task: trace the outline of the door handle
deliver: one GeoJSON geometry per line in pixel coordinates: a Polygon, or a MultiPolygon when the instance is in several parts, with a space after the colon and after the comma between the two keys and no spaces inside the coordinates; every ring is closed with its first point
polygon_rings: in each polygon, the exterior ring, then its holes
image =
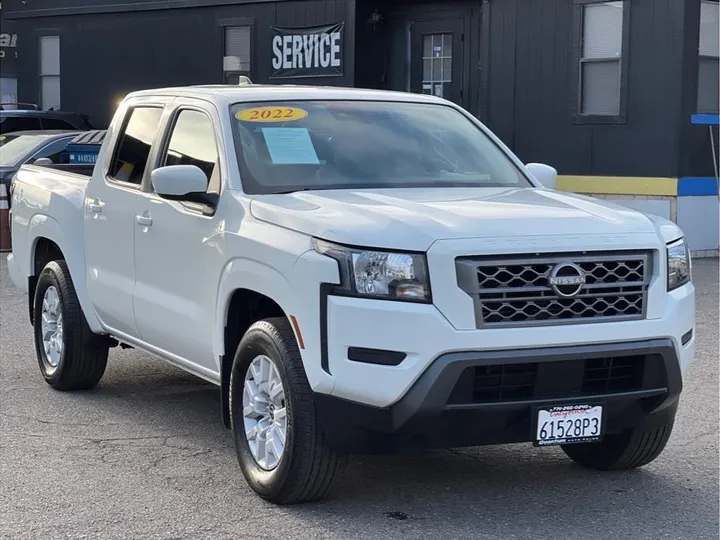
{"type": "Polygon", "coordinates": [[[102,212],[103,206],[100,202],[90,202],[88,206],[89,206],[90,211],[94,213],[98,213],[102,212]]]}
{"type": "Polygon", "coordinates": [[[152,225],[153,224],[153,220],[150,216],[140,215],[136,215],[136,221],[138,225],[148,227],[152,225]]]}

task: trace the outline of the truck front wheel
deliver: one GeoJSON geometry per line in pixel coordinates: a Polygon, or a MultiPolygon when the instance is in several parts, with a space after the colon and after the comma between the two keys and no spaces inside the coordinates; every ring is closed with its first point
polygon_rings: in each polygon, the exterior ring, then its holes
{"type": "Polygon", "coordinates": [[[606,436],[601,442],[594,443],[563,445],[563,450],[572,460],[584,467],[599,470],[626,470],[641,467],[655,460],[663,451],[671,435],[673,422],[659,427],[649,428],[639,428],[618,434],[606,436]]]}
{"type": "Polygon", "coordinates": [[[103,375],[106,367],[109,346],[99,337],[93,334],[88,325],[81,308],[65,261],[60,260],[49,262],[39,275],[35,292],[33,322],[36,354],[41,372],[46,382],[58,390],[78,390],[94,388],[103,375]]]}
{"type": "Polygon", "coordinates": [[[230,378],[230,408],[232,429],[239,463],[244,476],[251,488],[261,497],[276,504],[289,504],[319,500],[326,495],[336,475],[343,467],[347,457],[328,445],[316,413],[312,394],[292,329],[285,318],[273,318],[254,323],[244,336],[236,352],[230,378]]]}

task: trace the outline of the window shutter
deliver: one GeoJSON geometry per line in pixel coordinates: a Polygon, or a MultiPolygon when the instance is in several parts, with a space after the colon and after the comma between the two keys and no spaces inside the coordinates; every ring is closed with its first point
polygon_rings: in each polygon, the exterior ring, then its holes
{"type": "Polygon", "coordinates": [[[40,36],[40,75],[60,75],[60,36],[40,36]]]}
{"type": "Polygon", "coordinates": [[[587,115],[614,116],[620,114],[620,99],[624,1],[612,1],[585,5],[583,9],[582,28],[582,51],[580,65],[581,88],[580,113],[587,115]]]}
{"type": "Polygon", "coordinates": [[[720,85],[718,79],[720,75],[720,30],[719,3],[702,1],[701,5],[699,39],[697,112],[717,114],[720,108],[719,101],[720,85]]]}
{"type": "Polygon", "coordinates": [[[716,57],[720,56],[720,35],[719,27],[720,23],[719,10],[719,4],[715,2],[701,2],[700,30],[699,47],[699,54],[702,56],[712,56],[716,57]]]}
{"type": "Polygon", "coordinates": [[[60,77],[56,76],[43,76],[41,79],[41,104],[43,109],[46,110],[52,108],[56,110],[60,109],[61,101],[61,96],[60,77]]]}
{"type": "Polygon", "coordinates": [[[584,10],[583,25],[583,58],[613,58],[621,56],[622,46],[623,11],[623,1],[618,1],[587,5],[584,10]]]}
{"type": "Polygon", "coordinates": [[[699,58],[698,73],[698,85],[697,108],[697,113],[708,113],[717,114],[719,110],[719,101],[720,87],[718,79],[720,76],[719,62],[718,58],[704,57],[699,58]]]}
{"type": "Polygon", "coordinates": [[[611,115],[619,114],[620,79],[621,75],[619,62],[588,62],[583,64],[582,69],[583,86],[582,97],[582,114],[611,115]]]}
{"type": "Polygon", "coordinates": [[[224,72],[251,72],[251,26],[242,26],[240,27],[229,27],[225,28],[225,54],[223,62],[224,72]]]}

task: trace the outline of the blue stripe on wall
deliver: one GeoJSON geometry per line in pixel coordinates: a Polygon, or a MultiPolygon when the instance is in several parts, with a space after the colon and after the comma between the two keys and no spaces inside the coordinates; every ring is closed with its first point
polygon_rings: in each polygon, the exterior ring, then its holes
{"type": "Polygon", "coordinates": [[[718,180],[713,177],[685,177],[678,179],[677,194],[679,196],[713,196],[718,195],[718,180]]]}
{"type": "Polygon", "coordinates": [[[714,114],[695,114],[691,116],[691,123],[695,124],[712,125],[719,125],[720,115],[714,114]]]}

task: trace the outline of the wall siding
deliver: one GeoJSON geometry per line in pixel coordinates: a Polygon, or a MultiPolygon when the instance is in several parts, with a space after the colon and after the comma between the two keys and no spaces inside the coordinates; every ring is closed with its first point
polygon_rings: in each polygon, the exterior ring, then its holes
{"type": "Polygon", "coordinates": [[[19,93],[24,101],[38,100],[38,35],[61,34],[61,81],[63,109],[81,111],[89,115],[94,125],[105,126],[111,120],[117,102],[127,93],[136,90],[177,85],[218,84],[223,83],[222,62],[224,43],[222,23],[230,19],[251,20],[254,24],[252,78],[259,82],[268,81],[272,71],[271,26],[296,26],[319,25],[345,21],[344,77],[293,79],[293,84],[353,85],[354,76],[353,47],[354,18],[346,0],[300,0],[293,2],[269,2],[171,10],[147,10],[15,19],[24,38],[23,59],[19,81],[19,93]]]}
{"type": "Polygon", "coordinates": [[[573,2],[569,0],[506,0],[490,2],[490,79],[491,83],[488,124],[524,161],[540,161],[552,164],[563,174],[665,176],[677,176],[678,128],[675,119],[679,109],[682,63],[682,19],[677,18],[677,0],[629,0],[631,25],[628,61],[629,69],[627,85],[627,118],[624,124],[573,124],[570,117],[574,105],[567,97],[572,85],[577,85],[577,80],[571,80],[571,55],[573,28],[573,2]]]}

